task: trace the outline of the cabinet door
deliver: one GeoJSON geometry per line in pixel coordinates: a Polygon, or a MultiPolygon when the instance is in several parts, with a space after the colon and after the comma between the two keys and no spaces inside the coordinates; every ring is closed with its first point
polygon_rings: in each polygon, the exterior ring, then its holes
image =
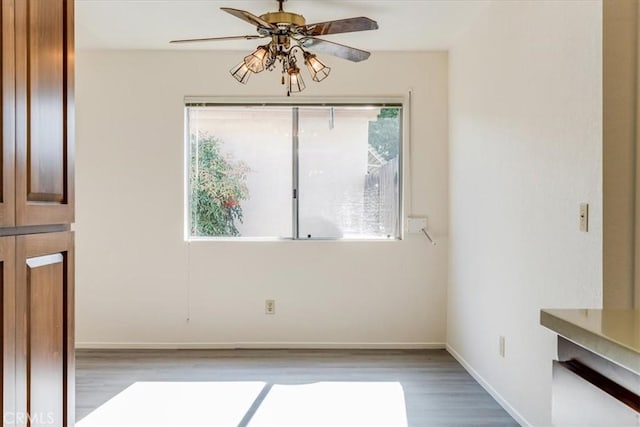
{"type": "Polygon", "coordinates": [[[2,290],[0,294],[2,299],[0,305],[2,312],[0,316],[2,324],[2,402],[3,426],[14,426],[16,416],[15,405],[15,340],[16,336],[15,323],[15,237],[2,237],[0,240],[0,281],[2,290]]]}
{"type": "Polygon", "coordinates": [[[18,414],[27,414],[24,425],[41,425],[74,426],[74,420],[74,305],[73,268],[74,263],[73,232],[62,232],[20,236],[16,237],[16,309],[18,313],[16,324],[17,333],[16,380],[16,406],[18,414]]]}
{"type": "Polygon", "coordinates": [[[16,225],[60,224],[73,222],[74,175],[73,142],[74,138],[73,107],[73,41],[73,0],[15,0],[16,45],[16,134],[15,193],[16,225]]]}
{"type": "Polygon", "coordinates": [[[553,361],[552,419],[554,426],[597,427],[605,426],[628,427],[638,427],[640,423],[640,414],[619,400],[574,372],[570,371],[559,362],[553,361]]]}
{"type": "Polygon", "coordinates": [[[14,20],[15,0],[3,0],[0,9],[2,32],[0,45],[2,61],[1,70],[2,79],[0,88],[2,99],[2,110],[0,116],[2,128],[0,153],[1,157],[0,162],[0,208],[0,227],[15,226],[15,209],[14,200],[15,196],[14,169],[15,123],[15,71],[14,20]]]}

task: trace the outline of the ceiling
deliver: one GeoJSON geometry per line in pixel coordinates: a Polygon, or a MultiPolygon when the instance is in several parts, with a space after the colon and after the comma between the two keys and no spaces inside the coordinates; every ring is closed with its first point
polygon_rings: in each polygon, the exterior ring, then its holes
{"type": "MultiPolygon", "coordinates": [[[[79,49],[171,49],[246,50],[256,45],[255,40],[196,43],[185,45],[169,45],[168,41],[173,39],[255,34],[255,29],[250,25],[220,10],[222,6],[245,10],[257,15],[277,10],[277,1],[271,0],[76,0],[76,44],[79,49]]],[[[285,10],[303,14],[309,23],[360,16],[366,16],[377,21],[380,27],[378,31],[323,36],[329,40],[372,51],[405,51],[449,49],[491,2],[486,0],[289,0],[284,5],[285,10]]]]}

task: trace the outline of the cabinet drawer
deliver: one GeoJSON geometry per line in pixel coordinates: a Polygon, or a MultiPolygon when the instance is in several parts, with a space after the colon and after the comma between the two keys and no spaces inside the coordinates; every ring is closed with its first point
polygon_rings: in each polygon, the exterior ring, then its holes
{"type": "Polygon", "coordinates": [[[618,396],[616,391],[609,388],[608,392],[603,390],[592,377],[587,380],[580,369],[574,369],[562,362],[553,361],[553,382],[552,407],[553,425],[558,426],[577,426],[584,427],[588,426],[601,427],[607,426],[624,427],[638,427],[640,423],[640,414],[623,401],[629,399],[629,395],[623,396],[618,396]]]}

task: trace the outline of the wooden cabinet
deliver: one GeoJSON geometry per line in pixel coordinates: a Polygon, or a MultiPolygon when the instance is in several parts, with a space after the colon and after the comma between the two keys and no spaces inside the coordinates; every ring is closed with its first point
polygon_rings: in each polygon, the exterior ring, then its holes
{"type": "Polygon", "coordinates": [[[73,0],[2,0],[0,11],[2,30],[0,45],[2,58],[0,92],[2,99],[0,165],[0,257],[2,340],[2,413],[4,426],[20,426],[43,425],[70,426],[74,425],[74,273],[73,233],[69,231],[74,213],[73,29],[73,0]]]}
{"type": "Polygon", "coordinates": [[[74,410],[74,288],[73,284],[74,258],[73,232],[60,232],[0,237],[0,269],[2,282],[2,342],[3,346],[2,365],[2,401],[3,425],[10,426],[40,425],[72,426],[74,410]]]}
{"type": "Polygon", "coordinates": [[[16,236],[16,311],[19,315],[16,322],[16,414],[28,414],[42,424],[61,426],[72,426],[74,409],[74,309],[73,273],[74,267],[73,232],[16,236]]]}
{"type": "Polygon", "coordinates": [[[2,159],[2,181],[0,199],[0,226],[6,227],[51,224],[65,224],[73,222],[74,202],[74,128],[73,111],[74,65],[73,0],[2,0],[3,46],[2,76],[3,116],[2,159]]]}
{"type": "Polygon", "coordinates": [[[2,157],[0,164],[2,168],[0,175],[0,226],[15,226],[15,175],[14,170],[15,154],[15,34],[13,30],[15,23],[15,0],[2,1],[0,10],[2,26],[2,37],[0,45],[2,52],[2,80],[1,84],[2,106],[2,135],[0,153],[2,157]]]}
{"type": "Polygon", "coordinates": [[[15,327],[16,321],[15,298],[16,294],[15,267],[15,237],[0,237],[0,275],[2,287],[2,302],[0,306],[2,310],[2,402],[1,400],[4,425],[14,425],[14,417],[16,413],[15,404],[15,385],[16,331],[15,327]]]}

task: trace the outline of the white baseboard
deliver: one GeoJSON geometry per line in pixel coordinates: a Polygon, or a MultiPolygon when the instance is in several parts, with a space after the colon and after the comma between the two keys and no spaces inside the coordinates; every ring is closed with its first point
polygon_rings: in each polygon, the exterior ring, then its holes
{"type": "Polygon", "coordinates": [[[210,343],[196,342],[162,342],[158,343],[152,342],[76,342],[75,348],[80,349],[446,349],[445,343],[434,343],[416,342],[372,343],[368,342],[362,343],[330,342],[231,342],[227,343],[221,342],[210,343]]]}
{"type": "Polygon", "coordinates": [[[513,407],[468,363],[454,348],[447,344],[446,349],[467,371],[511,416],[517,422],[522,426],[530,427],[532,425],[513,407]]]}

